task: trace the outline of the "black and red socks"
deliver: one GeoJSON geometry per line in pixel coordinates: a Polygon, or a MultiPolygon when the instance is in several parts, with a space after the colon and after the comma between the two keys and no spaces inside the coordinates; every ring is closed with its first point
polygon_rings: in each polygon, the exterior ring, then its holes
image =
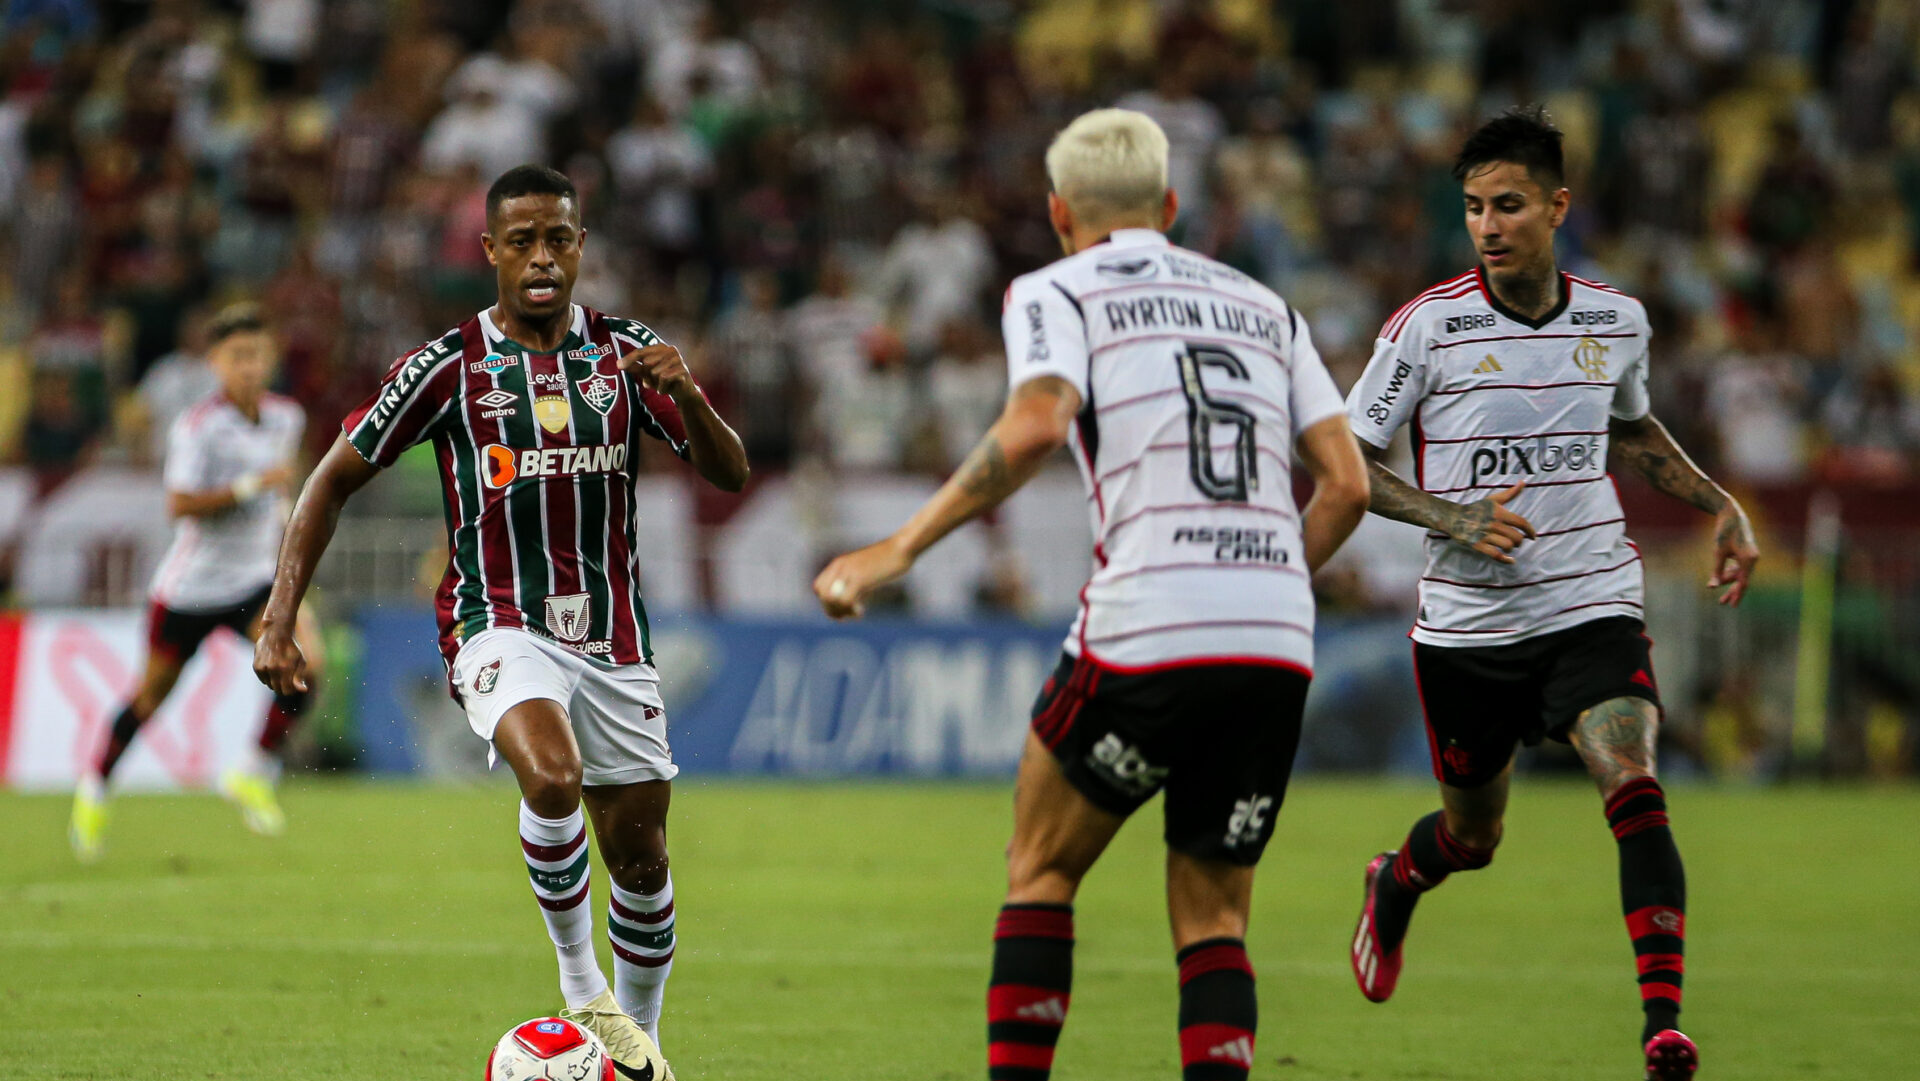
{"type": "Polygon", "coordinates": [[[1055,1049],[1070,1001],[1074,936],[1071,904],[1005,904],[997,920],[988,1002],[989,1081],[1048,1081],[1055,1049]]]}
{"type": "Polygon", "coordinates": [[[1494,848],[1478,849],[1460,842],[1446,829],[1444,811],[1435,811],[1415,822],[1394,861],[1379,875],[1375,905],[1376,932],[1383,950],[1390,954],[1403,939],[1419,895],[1436,887],[1454,872],[1484,868],[1492,862],[1494,848]]]}
{"type": "Polygon", "coordinates": [[[1686,890],[1684,869],[1670,827],[1663,790],[1654,778],[1637,778],[1620,787],[1606,803],[1606,814],[1618,845],[1622,906],[1636,958],[1645,1021],[1642,1043],[1663,1030],[1677,1027],[1683,984],[1686,890]]]}
{"type": "Polygon", "coordinates": [[[112,725],[108,741],[96,763],[95,772],[102,781],[109,778],[140,729],[149,719],[147,715],[139,711],[135,703],[129,702],[116,717],[112,725]]]}
{"type": "Polygon", "coordinates": [[[1237,938],[1214,938],[1195,943],[1178,952],[1180,995],[1178,1019],[1183,1081],[1245,1081],[1252,1066],[1257,1022],[1257,1003],[1254,974],[1243,941],[1237,938]]]}

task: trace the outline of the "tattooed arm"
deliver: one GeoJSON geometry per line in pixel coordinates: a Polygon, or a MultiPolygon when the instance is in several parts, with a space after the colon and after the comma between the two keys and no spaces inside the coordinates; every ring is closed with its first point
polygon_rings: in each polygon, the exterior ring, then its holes
{"type": "Polygon", "coordinates": [[[1371,491],[1368,510],[1389,519],[1420,525],[1445,534],[1467,548],[1499,562],[1514,563],[1511,552],[1519,547],[1523,539],[1536,536],[1530,522],[1504,505],[1524,490],[1524,481],[1477,502],[1464,504],[1440,498],[1411,485],[1382,464],[1385,451],[1361,440],[1361,447],[1368,461],[1371,491]]]}
{"type": "Polygon", "coordinates": [[[1612,419],[1610,423],[1610,455],[1618,466],[1643,478],[1654,488],[1715,516],[1714,539],[1715,543],[1714,570],[1707,583],[1710,588],[1724,587],[1719,603],[1736,606],[1746,591],[1751,571],[1760,556],[1751,524],[1738,502],[1704,474],[1676,443],[1663,425],[1650,413],[1637,420],[1612,419]]]}
{"type": "Polygon", "coordinates": [[[1065,380],[1052,375],[1025,381],[1012,392],[1002,414],[954,474],[905,525],[888,538],[835,559],[815,578],[814,590],[828,615],[840,619],[860,616],[864,598],[873,589],[906,573],[920,554],[962,524],[996,506],[1030,479],[1047,457],[1065,443],[1070,426],[1081,405],[1080,394],[1065,380]]]}

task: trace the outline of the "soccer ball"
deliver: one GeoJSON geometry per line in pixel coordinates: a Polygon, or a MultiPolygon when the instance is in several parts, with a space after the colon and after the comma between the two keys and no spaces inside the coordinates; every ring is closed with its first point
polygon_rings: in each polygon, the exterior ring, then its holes
{"type": "Polygon", "coordinates": [[[572,1022],[558,1018],[547,1017],[529,1020],[514,1027],[503,1036],[490,1053],[486,1070],[486,1081],[615,1081],[614,1063],[598,1039],[590,1032],[572,1022]]]}

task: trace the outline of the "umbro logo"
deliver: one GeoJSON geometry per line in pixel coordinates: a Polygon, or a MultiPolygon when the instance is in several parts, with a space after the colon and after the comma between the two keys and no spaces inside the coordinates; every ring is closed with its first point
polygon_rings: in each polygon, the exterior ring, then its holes
{"type": "Polygon", "coordinates": [[[1253,1041],[1250,1037],[1242,1036],[1222,1044],[1216,1045],[1208,1050],[1208,1058],[1213,1059],[1224,1059],[1251,1068],[1254,1063],[1253,1041]]]}
{"type": "Polygon", "coordinates": [[[1020,1007],[1016,1012],[1016,1017],[1025,1020],[1042,1021],[1058,1025],[1063,1024],[1066,1016],[1066,1008],[1061,999],[1055,996],[1020,1007]]]}
{"type": "Polygon", "coordinates": [[[1504,370],[1502,366],[1490,352],[1481,363],[1472,370],[1476,374],[1484,374],[1500,372],[1504,370]]]}
{"type": "Polygon", "coordinates": [[[494,389],[474,399],[475,403],[483,408],[481,415],[482,419],[492,419],[503,416],[512,416],[517,412],[515,405],[517,398],[515,394],[504,389],[494,389]]]}

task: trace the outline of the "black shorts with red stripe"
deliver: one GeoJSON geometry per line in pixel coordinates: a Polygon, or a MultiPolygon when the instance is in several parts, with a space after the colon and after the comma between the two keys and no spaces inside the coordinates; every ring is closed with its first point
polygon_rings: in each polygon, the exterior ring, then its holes
{"type": "Polygon", "coordinates": [[[149,611],[148,642],[150,655],[170,660],[175,666],[184,666],[208,636],[223,626],[243,637],[247,637],[257,616],[264,607],[271,591],[270,583],[234,606],[185,612],[170,608],[156,601],[149,611]]]}
{"type": "Polygon", "coordinates": [[[1504,770],[1519,743],[1533,746],[1548,738],[1567,743],[1569,731],[1582,712],[1604,702],[1627,696],[1660,704],[1651,658],[1651,644],[1639,619],[1617,615],[1512,643],[1485,647],[1446,647],[1414,643],[1414,663],[1437,779],[1454,787],[1474,788],[1493,780],[1504,770]]]}
{"type": "Polygon", "coordinates": [[[1170,848],[1193,856],[1249,866],[1257,863],[1270,837],[1286,791],[1299,740],[1309,675],[1295,667],[1249,663],[1198,664],[1143,672],[1111,670],[1087,659],[1064,655],[1034,704],[1032,730],[1057,758],[1068,781],[1094,805],[1115,815],[1128,816],[1164,787],[1164,839],[1170,848]]]}

